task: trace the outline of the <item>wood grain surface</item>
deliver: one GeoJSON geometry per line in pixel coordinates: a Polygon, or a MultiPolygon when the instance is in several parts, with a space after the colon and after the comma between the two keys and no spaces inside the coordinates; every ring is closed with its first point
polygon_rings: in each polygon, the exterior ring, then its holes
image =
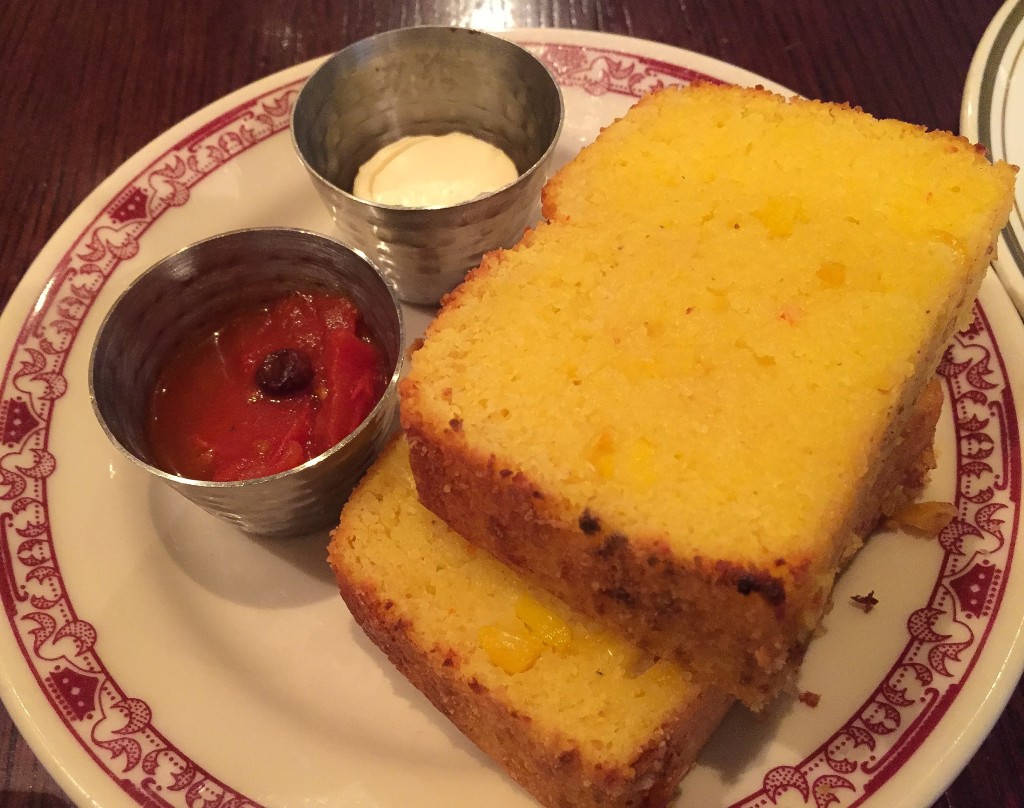
{"type": "MultiPolygon", "coordinates": [[[[554,27],[601,30],[663,42],[707,54],[761,74],[807,96],[855,104],[878,116],[895,117],[930,127],[957,131],[964,80],[972,55],[1001,0],[495,0],[336,0],[102,0],[1,0],[0,7],[0,306],[5,302],[44,244],[97,184],[162,131],[221,96],[268,74],[329,52],[378,31],[416,24],[450,24],[485,28],[554,27]]],[[[1024,688],[1018,687],[1008,707],[981,748],[938,801],[935,808],[1013,808],[1024,805],[1024,688]]],[[[54,807],[72,804],[37,760],[4,711],[0,709],[0,806],[54,807]]]]}

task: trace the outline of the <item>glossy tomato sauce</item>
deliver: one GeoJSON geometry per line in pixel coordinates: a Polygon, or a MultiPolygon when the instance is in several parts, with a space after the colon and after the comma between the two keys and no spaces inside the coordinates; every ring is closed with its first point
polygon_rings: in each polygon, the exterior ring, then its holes
{"type": "Polygon", "coordinates": [[[386,369],[382,351],[365,332],[360,311],[351,300],[337,294],[295,292],[261,306],[237,311],[211,333],[198,334],[172,354],[160,372],[150,400],[147,435],[155,466],[187,478],[216,481],[237,481],[286,471],[325,451],[351,433],[378,402],[386,386],[386,369]]]}

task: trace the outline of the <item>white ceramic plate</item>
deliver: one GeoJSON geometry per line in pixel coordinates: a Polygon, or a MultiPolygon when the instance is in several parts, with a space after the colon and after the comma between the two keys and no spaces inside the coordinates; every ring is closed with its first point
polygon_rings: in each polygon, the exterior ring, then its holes
{"type": "MultiPolygon", "coordinates": [[[[1024,167],[1024,23],[1024,2],[1009,0],[1000,9],[986,30],[972,60],[966,80],[961,110],[961,133],[970,140],[984,145],[993,159],[1006,161],[1024,167]]],[[[1019,311],[1024,314],[1024,193],[1024,182],[1018,181],[1014,205],[1009,222],[1000,239],[998,254],[994,266],[1019,311]]]]}
{"type": "MultiPolygon", "coordinates": [[[[76,802],[104,806],[406,806],[525,807],[532,802],[402,680],[353,625],[324,564],[325,536],[273,543],[246,538],[140,474],[109,446],[91,414],[86,377],[89,351],[102,314],[128,282],[151,262],[191,241],[233,228],[277,224],[332,232],[331,222],[293,154],[287,132],[290,106],[312,63],[254,83],[191,117],[146,147],[99,187],[58,231],[28,272],[0,321],[0,349],[7,358],[0,403],[0,588],[5,618],[0,625],[0,675],[4,703],[35,750],[76,802]]],[[[938,437],[941,465],[928,496],[956,499],[961,517],[937,542],[890,532],[876,536],[841,580],[825,635],[812,645],[800,687],[821,695],[817,708],[785,699],[763,720],[732,712],[684,783],[682,801],[697,806],[830,805],[927,806],[968,760],[999,714],[1021,671],[1024,574],[1015,560],[1020,498],[1019,401],[1024,400],[1024,330],[1002,288],[992,277],[985,282],[973,327],[958,336],[942,367],[948,402],[938,437]],[[868,614],[850,604],[850,596],[873,591],[880,603],[868,614]]],[[[568,115],[558,159],[566,160],[645,89],[702,76],[739,83],[771,83],[726,64],[666,46],[594,33],[538,30],[511,33],[545,60],[564,87],[568,115]]],[[[410,338],[423,328],[431,312],[409,309],[410,338]]]]}

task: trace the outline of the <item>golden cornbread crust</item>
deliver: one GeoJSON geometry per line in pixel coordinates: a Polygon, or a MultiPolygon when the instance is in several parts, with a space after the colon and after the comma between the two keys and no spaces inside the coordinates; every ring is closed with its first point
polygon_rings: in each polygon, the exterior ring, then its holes
{"type": "MultiPolygon", "coordinates": [[[[572,519],[564,514],[571,506],[534,486],[524,475],[498,466],[493,456],[474,456],[454,440],[441,447],[421,438],[413,421],[405,429],[420,502],[454,529],[585,613],[604,619],[652,654],[704,669],[716,684],[733,683],[729,691],[756,710],[767,703],[766,692],[773,693],[788,682],[802,658],[809,634],[800,630],[799,609],[787,608],[784,575],[799,592],[810,562],[781,557],[771,567],[755,568],[696,558],[689,564],[673,557],[664,538],[624,535],[606,530],[597,516],[585,510],[572,519]],[[722,633],[716,614],[742,614],[743,632],[737,641],[733,633],[722,633]],[[571,557],[551,553],[549,547],[554,543],[573,548],[571,557]],[[693,655],[692,649],[715,648],[714,653],[693,655]],[[768,674],[750,680],[747,671],[764,671],[768,674]],[[799,633],[803,639],[794,645],[789,638],[799,633]]],[[[919,493],[935,463],[931,446],[942,403],[941,387],[934,379],[907,420],[891,459],[855,513],[845,541],[839,546],[835,568],[849,559],[872,529],[919,493]]],[[[809,606],[819,614],[826,608],[828,589],[812,590],[819,600],[809,606]]]]}
{"type": "Polygon", "coordinates": [[[455,530],[531,577],[584,613],[603,617],[655,654],[679,660],[698,680],[726,688],[756,710],[782,687],[827,608],[835,577],[883,512],[909,496],[894,483],[911,476],[932,437],[937,397],[924,392],[957,325],[966,319],[1013,201],[1014,168],[987,162],[982,151],[959,137],[871,117],[848,106],[782,98],[762,90],[697,84],[651,93],[558,172],[542,193],[545,221],[512,249],[490,254],[444,302],[400,386],[400,411],[420,500],[455,530]]]}
{"type": "MultiPolygon", "coordinates": [[[[481,749],[497,762],[515,780],[548,808],[661,808],[669,803],[677,785],[734,700],[720,691],[684,686],[668,696],[668,710],[625,757],[612,755],[617,764],[599,758],[577,738],[569,721],[556,717],[557,703],[548,703],[549,711],[528,703],[514,685],[513,676],[491,668],[489,684],[474,674],[465,634],[437,629],[423,614],[443,612],[492,614],[489,606],[473,595],[472,583],[487,578],[487,595],[518,587],[515,575],[477,567],[457,584],[458,598],[448,601],[416,585],[419,575],[429,579],[435,569],[460,563],[463,541],[435,521],[417,521],[408,509],[421,510],[411,480],[406,484],[395,470],[408,465],[402,439],[390,443],[352,495],[333,534],[328,556],[341,593],[356,622],[404,676],[481,749]],[[416,531],[416,547],[409,556],[402,555],[410,543],[405,528],[416,531]]],[[[577,678],[570,686],[583,699],[590,699],[595,719],[616,700],[625,715],[646,710],[661,716],[641,689],[641,695],[618,693],[607,676],[588,686],[586,678],[587,662],[571,660],[550,670],[577,678]]],[[[560,683],[546,679],[534,679],[534,692],[550,702],[560,683]]]]}
{"type": "Polygon", "coordinates": [[[692,766],[695,758],[732,703],[732,698],[713,690],[704,691],[688,705],[688,709],[673,716],[638,754],[630,767],[609,770],[586,759],[581,751],[562,739],[539,736],[534,730],[532,716],[514,711],[497,692],[489,691],[473,679],[460,675],[457,655],[442,646],[422,647],[411,634],[407,623],[392,614],[387,601],[381,601],[374,590],[352,588],[341,570],[336,575],[343,598],[367,637],[386,654],[393,665],[472,741],[543,805],[553,808],[658,808],[668,804],[681,778],[692,766]]]}

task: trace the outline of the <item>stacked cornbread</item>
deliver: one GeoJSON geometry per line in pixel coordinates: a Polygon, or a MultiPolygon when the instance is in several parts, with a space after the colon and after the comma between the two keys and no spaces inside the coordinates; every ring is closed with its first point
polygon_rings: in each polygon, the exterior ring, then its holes
{"type": "Polygon", "coordinates": [[[557,174],[544,191],[544,222],[512,249],[491,254],[446,301],[401,386],[401,413],[420,501],[452,528],[577,609],[616,629],[656,658],[675,659],[701,684],[714,684],[759,709],[783,686],[827,607],[835,576],[892,500],[889,489],[911,473],[932,433],[921,397],[955,328],[966,319],[1012,201],[1014,168],[990,164],[979,150],[959,138],[892,121],[879,121],[849,107],[781,98],[764,91],[703,85],[666,89],[646,97],[557,174]]]}
{"type": "MultiPolygon", "coordinates": [[[[664,805],[733,700],[719,689],[695,684],[690,674],[674,663],[649,657],[617,631],[578,613],[450,529],[417,501],[405,438],[395,438],[348,500],[330,546],[329,557],[343,596],[358,623],[403,674],[447,716],[544,805],[574,808],[589,806],[659,808],[664,805]]],[[[915,407],[897,452],[902,479],[889,475],[881,515],[892,515],[919,490],[934,463],[930,444],[942,399],[941,388],[933,382],[915,407]]]]}
{"type": "Polygon", "coordinates": [[[329,561],[356,621],[404,675],[475,742],[546,806],[663,806],[733,698],[760,708],[783,685],[826,609],[835,575],[881,518],[895,513],[919,491],[934,461],[931,445],[943,398],[933,371],[958,322],[966,318],[1012,198],[1013,168],[994,165],[961,139],[871,117],[845,107],[783,99],[759,90],[699,86],[661,91],[645,99],[556,176],[544,191],[545,222],[513,249],[492,254],[445,302],[401,387],[404,436],[386,450],[351,497],[331,541],[329,561]]]}
{"type": "Polygon", "coordinates": [[[578,808],[585,806],[663,806],[732,701],[714,689],[696,687],[676,664],[646,658],[617,634],[571,612],[565,605],[457,535],[418,503],[404,440],[398,438],[387,448],[349,500],[330,544],[329,560],[353,616],[402,673],[477,744],[545,805],[578,808]]]}

